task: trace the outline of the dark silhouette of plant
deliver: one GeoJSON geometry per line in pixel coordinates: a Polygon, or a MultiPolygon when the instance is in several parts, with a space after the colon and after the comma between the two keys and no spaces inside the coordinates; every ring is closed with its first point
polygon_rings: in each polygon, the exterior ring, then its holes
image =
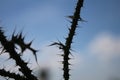
{"type": "Polygon", "coordinates": [[[70,67],[69,69],[70,62],[69,64],[70,57],[69,56],[71,53],[71,46],[73,38],[75,34],[75,32],[78,26],[76,25],[78,25],[78,21],[83,21],[80,15],[81,7],[83,7],[83,0],[78,0],[75,10],[74,15],[72,16],[68,16],[71,20],[72,18],[71,27],[69,28],[69,32],[67,37],[65,43],[63,43],[59,41],[60,42],[55,42],[49,46],[57,45],[59,48],[60,50],[61,48],[64,53],[61,55],[63,58],[62,65],[63,63],[63,71],[64,73],[63,74],[64,80],[69,80],[70,74],[69,75],[70,67]]]}
{"type": "MultiPolygon", "coordinates": [[[[5,77],[12,78],[16,80],[38,80],[37,77],[32,74],[32,70],[27,66],[29,63],[24,61],[21,57],[24,51],[27,49],[31,51],[35,57],[36,62],[37,62],[37,58],[36,54],[37,50],[36,50],[31,47],[32,41],[28,43],[27,44],[24,40],[25,37],[22,34],[22,32],[18,34],[15,35],[15,31],[12,35],[10,40],[5,36],[4,31],[1,26],[0,29],[0,42],[1,46],[0,48],[1,52],[0,54],[10,53],[8,54],[10,55],[9,59],[13,58],[11,59],[15,60],[16,66],[19,66],[19,71],[17,71],[23,73],[21,74],[8,71],[3,68],[4,69],[0,69],[0,75],[5,77]],[[17,47],[15,46],[18,45],[21,49],[21,51],[19,52],[16,51],[17,47]]],[[[70,58],[69,56],[71,53],[71,46],[75,33],[76,30],[78,26],[76,25],[78,25],[78,21],[83,21],[80,15],[81,8],[83,5],[83,0],[78,0],[75,10],[74,14],[71,16],[68,17],[72,20],[71,23],[71,27],[69,28],[69,32],[67,38],[66,36],[66,40],[65,43],[63,43],[59,41],[60,42],[55,42],[49,46],[57,45],[60,48],[58,49],[62,49],[64,53],[61,55],[63,58],[62,65],[63,63],[63,69],[64,73],[63,74],[64,80],[69,80],[70,75],[69,72],[70,68],[69,67],[70,63],[69,62],[70,58]]],[[[43,71],[41,75],[42,78],[47,79],[47,74],[45,72],[47,71],[43,71]]]]}
{"type": "MultiPolygon", "coordinates": [[[[16,63],[17,64],[15,65],[20,67],[19,71],[23,73],[23,76],[21,76],[18,74],[8,72],[4,69],[0,69],[0,75],[4,76],[4,77],[8,76],[7,77],[16,79],[17,80],[37,80],[37,78],[32,74],[32,70],[29,68],[28,68],[27,64],[29,64],[21,59],[21,55],[20,53],[22,53],[27,49],[31,50],[35,56],[36,54],[36,50],[35,50],[31,47],[31,43],[33,42],[28,43],[28,44],[24,42],[24,36],[23,38],[22,33],[16,35],[13,33],[11,40],[8,40],[4,34],[4,32],[0,26],[0,41],[2,46],[2,50],[1,54],[5,53],[9,53],[11,59],[12,57],[13,61],[14,59],[16,63]],[[19,47],[20,45],[21,51],[22,52],[18,53],[15,49],[16,49],[16,45],[15,47],[16,43],[19,47]]],[[[36,59],[36,56],[35,57],[36,59]]]]}

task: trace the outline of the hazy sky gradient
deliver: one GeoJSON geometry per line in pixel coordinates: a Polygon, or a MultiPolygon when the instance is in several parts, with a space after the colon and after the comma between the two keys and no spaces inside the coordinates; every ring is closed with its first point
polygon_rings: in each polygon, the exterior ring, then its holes
{"type": "MultiPolygon", "coordinates": [[[[120,4],[120,0],[85,0],[84,3],[84,7],[82,8],[81,17],[88,22],[79,22],[80,29],[79,27],[76,33],[77,34],[74,39],[73,50],[75,50],[75,52],[73,52],[75,56],[75,61],[73,60],[74,65],[73,66],[73,70],[71,71],[72,75],[73,75],[71,80],[110,80],[107,78],[115,77],[119,77],[120,75],[120,21],[120,8],[119,10],[120,4]]],[[[64,37],[66,37],[68,32],[67,28],[70,26],[69,19],[65,17],[73,14],[76,3],[77,0],[24,0],[0,0],[0,25],[5,28],[3,29],[6,31],[6,35],[10,36],[15,28],[16,28],[16,32],[21,32],[19,31],[23,30],[23,34],[26,35],[26,41],[30,41],[30,40],[34,39],[33,46],[34,47],[40,50],[38,55],[40,62],[45,60],[45,58],[47,58],[46,62],[47,64],[47,61],[51,60],[52,63],[56,63],[57,64],[53,67],[59,67],[57,63],[57,61],[61,59],[55,58],[52,61],[52,56],[55,56],[57,51],[59,52],[56,48],[52,47],[52,48],[47,47],[47,44],[48,45],[54,41],[55,41],[59,40],[65,42],[64,37]],[[50,57],[50,53],[54,54],[52,55],[50,57]]],[[[59,73],[55,75],[62,75],[59,73]]],[[[60,78],[58,77],[58,79],[62,79],[60,78]]]]}

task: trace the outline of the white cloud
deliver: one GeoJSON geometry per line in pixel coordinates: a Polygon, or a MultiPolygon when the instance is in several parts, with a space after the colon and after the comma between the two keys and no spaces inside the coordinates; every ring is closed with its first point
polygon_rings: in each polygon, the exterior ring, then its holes
{"type": "Polygon", "coordinates": [[[92,40],[90,44],[89,43],[89,48],[90,52],[96,54],[101,58],[105,60],[111,59],[114,58],[114,57],[119,55],[120,57],[120,37],[117,37],[112,35],[108,33],[102,33],[100,34],[92,40]]]}

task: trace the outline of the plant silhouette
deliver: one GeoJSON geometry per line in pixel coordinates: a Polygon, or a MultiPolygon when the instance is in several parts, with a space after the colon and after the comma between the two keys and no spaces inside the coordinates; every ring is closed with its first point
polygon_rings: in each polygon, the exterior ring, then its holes
{"type": "MultiPolygon", "coordinates": [[[[0,47],[1,52],[0,54],[7,53],[9,53],[10,57],[9,59],[11,59],[12,58],[15,62],[17,64],[15,65],[20,67],[18,72],[20,72],[23,74],[21,75],[18,73],[11,72],[4,69],[5,68],[1,69],[0,70],[0,74],[1,76],[11,78],[17,80],[40,80],[37,77],[32,74],[32,70],[27,66],[29,63],[25,62],[21,57],[23,53],[27,49],[31,51],[35,57],[36,62],[37,62],[37,58],[36,54],[37,50],[35,50],[35,49],[31,47],[32,41],[28,43],[27,44],[24,40],[25,37],[22,34],[22,32],[18,34],[13,33],[10,40],[8,40],[4,33],[5,33],[3,29],[2,28],[1,26],[0,29],[0,37],[1,49],[0,47]],[[21,51],[19,52],[16,51],[16,45],[15,47],[16,43],[21,49],[21,51]]],[[[76,5],[75,11],[72,17],[73,18],[69,18],[73,21],[71,21],[71,27],[70,25],[68,36],[66,38],[65,43],[63,43],[59,41],[60,42],[55,42],[49,46],[57,45],[63,52],[63,54],[61,55],[63,58],[62,65],[63,63],[63,73],[64,71],[63,76],[64,80],[68,80],[70,79],[70,75],[69,70],[70,70],[69,65],[70,65],[69,61],[70,59],[69,55],[71,54],[71,45],[73,41],[77,27],[78,27],[77,24],[78,26],[78,21],[83,21],[80,15],[81,7],[83,7],[83,0],[78,0],[77,4],[76,5]]],[[[45,73],[43,72],[42,76],[45,77],[45,73]]]]}
{"type": "MultiPolygon", "coordinates": [[[[17,64],[15,65],[20,67],[20,71],[25,75],[23,76],[15,75],[14,73],[6,72],[4,69],[0,70],[0,75],[5,76],[9,76],[7,77],[13,78],[13,74],[16,78],[19,77],[21,77],[21,79],[26,80],[26,79],[31,80],[37,80],[37,78],[33,75],[31,74],[32,70],[29,68],[27,66],[28,62],[27,64],[26,62],[22,60],[20,56],[21,56],[15,49],[15,47],[16,49],[15,44],[18,44],[20,46],[22,54],[25,50],[26,49],[33,50],[31,51],[35,54],[34,52],[37,50],[34,50],[34,49],[30,47],[31,42],[28,44],[27,45],[24,41],[24,36],[23,38],[22,33],[18,34],[15,36],[14,37],[14,32],[11,39],[12,40],[7,40],[6,35],[5,37],[4,32],[0,26],[0,41],[2,46],[2,51],[1,53],[2,55],[4,51],[5,54],[6,52],[9,53],[10,57],[10,60],[12,57],[13,61],[14,59],[16,63],[17,64]],[[3,72],[4,74],[5,75],[2,74],[3,72]]],[[[19,80],[20,78],[17,79],[19,80]]]]}
{"type": "Polygon", "coordinates": [[[56,45],[60,48],[58,49],[62,49],[63,53],[61,56],[63,57],[63,62],[62,60],[63,68],[63,73],[64,71],[63,76],[64,80],[69,80],[70,76],[69,69],[70,71],[69,65],[71,65],[69,62],[70,58],[71,59],[69,56],[71,53],[71,46],[75,33],[76,30],[78,26],[76,25],[78,25],[78,21],[83,21],[80,15],[81,7],[83,7],[83,0],[78,0],[75,10],[75,11],[73,16],[69,16],[70,19],[72,19],[71,26],[69,29],[69,32],[67,37],[66,38],[65,43],[63,43],[59,41],[60,42],[53,42],[55,43],[51,44],[52,47],[52,45],[56,45]]]}

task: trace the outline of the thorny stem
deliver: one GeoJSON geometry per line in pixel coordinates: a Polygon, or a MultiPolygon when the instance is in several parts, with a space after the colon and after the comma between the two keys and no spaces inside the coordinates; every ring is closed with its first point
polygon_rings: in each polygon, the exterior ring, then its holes
{"type": "Polygon", "coordinates": [[[10,41],[9,42],[6,38],[6,36],[4,36],[4,31],[1,30],[1,26],[0,29],[0,41],[2,45],[6,51],[7,52],[10,54],[10,58],[12,58],[16,61],[16,65],[19,65],[21,68],[21,72],[25,75],[27,79],[32,80],[37,80],[37,78],[33,75],[31,73],[32,71],[27,67],[27,63],[24,62],[21,58],[19,54],[17,54],[17,53],[14,48],[15,48],[14,43],[10,41]]]}
{"type": "Polygon", "coordinates": [[[70,68],[69,70],[69,65],[70,65],[68,61],[70,59],[69,56],[72,42],[73,38],[75,34],[76,29],[78,24],[79,19],[81,19],[80,14],[81,8],[83,5],[83,0],[78,0],[77,5],[75,9],[75,11],[73,17],[75,18],[72,19],[72,23],[70,28],[69,31],[68,37],[66,39],[64,53],[64,55],[63,60],[64,58],[63,65],[63,69],[64,71],[63,76],[65,80],[69,80],[69,76],[70,76],[69,72],[70,68]]]}
{"type": "Polygon", "coordinates": [[[18,74],[12,73],[3,69],[0,69],[0,75],[6,77],[12,78],[16,80],[29,80],[25,78],[25,77],[18,74]]]}

